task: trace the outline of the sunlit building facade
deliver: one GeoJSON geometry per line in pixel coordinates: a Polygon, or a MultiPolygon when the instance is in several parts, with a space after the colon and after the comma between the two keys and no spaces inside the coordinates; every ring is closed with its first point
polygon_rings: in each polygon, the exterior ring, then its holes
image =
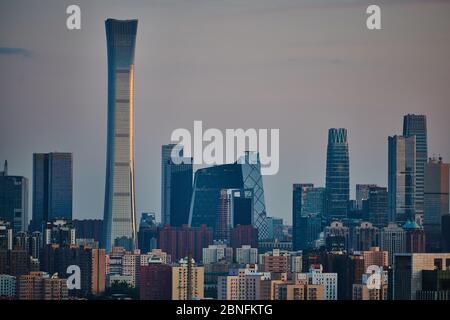
{"type": "Polygon", "coordinates": [[[134,72],[135,68],[134,61],[134,54],[138,20],[129,20],[123,21],[108,19],[105,23],[106,28],[108,61],[108,117],[106,171],[103,244],[108,253],[114,245],[121,245],[132,251],[136,246],[136,220],[135,197],[134,162],[134,72]]]}

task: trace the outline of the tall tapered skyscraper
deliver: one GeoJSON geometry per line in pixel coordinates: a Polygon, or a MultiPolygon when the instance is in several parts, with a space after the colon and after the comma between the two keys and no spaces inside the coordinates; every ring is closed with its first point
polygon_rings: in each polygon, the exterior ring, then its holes
{"type": "Polygon", "coordinates": [[[428,159],[427,136],[427,132],[426,115],[421,115],[409,114],[404,116],[403,129],[403,136],[408,137],[415,135],[416,137],[416,169],[415,182],[416,186],[415,191],[415,213],[421,215],[424,213],[424,169],[428,159]]]}
{"type": "Polygon", "coordinates": [[[329,219],[338,218],[345,218],[347,214],[349,198],[349,153],[347,137],[347,130],[343,128],[336,129],[331,127],[328,134],[327,160],[326,169],[326,186],[327,208],[327,215],[329,219]]]}
{"type": "Polygon", "coordinates": [[[122,246],[130,250],[136,248],[136,222],[134,168],[134,55],[138,20],[121,20],[108,19],[105,23],[106,29],[108,64],[108,115],[107,138],[106,173],[103,233],[103,245],[108,253],[113,246],[122,246]]]}

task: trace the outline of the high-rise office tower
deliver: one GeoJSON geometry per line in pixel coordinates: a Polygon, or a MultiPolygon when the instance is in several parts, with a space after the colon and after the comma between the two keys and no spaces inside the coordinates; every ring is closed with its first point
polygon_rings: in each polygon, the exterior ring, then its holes
{"type": "Polygon", "coordinates": [[[416,139],[415,152],[416,153],[415,164],[416,169],[415,182],[416,187],[414,199],[415,203],[415,215],[422,215],[424,211],[424,168],[428,158],[427,137],[427,132],[426,115],[419,115],[409,114],[404,116],[403,129],[403,136],[408,137],[415,135],[416,139]]]}
{"type": "Polygon", "coordinates": [[[72,153],[64,153],[54,152],[52,153],[35,153],[33,156],[33,198],[32,203],[33,209],[32,230],[42,232],[47,222],[58,219],[72,220],[73,182],[73,160],[72,153]]]}
{"type": "Polygon", "coordinates": [[[369,188],[368,199],[366,200],[367,206],[367,218],[375,227],[380,228],[387,226],[388,222],[388,195],[387,188],[374,186],[369,188]]]}
{"type": "Polygon", "coordinates": [[[347,136],[347,130],[342,128],[339,129],[331,128],[328,133],[327,159],[326,172],[327,209],[327,216],[329,219],[338,218],[344,218],[347,216],[349,197],[349,152],[347,136]]]}
{"type": "Polygon", "coordinates": [[[293,184],[293,232],[293,250],[304,250],[313,248],[315,240],[318,238],[319,234],[322,230],[321,225],[325,204],[325,188],[314,188],[313,184],[293,184]]]}
{"type": "Polygon", "coordinates": [[[426,244],[427,252],[437,252],[440,250],[441,236],[441,230],[442,216],[449,214],[449,164],[443,163],[441,158],[437,159],[429,159],[425,166],[424,211],[424,227],[426,235],[426,244]]]}
{"type": "Polygon", "coordinates": [[[214,228],[216,224],[216,218],[218,205],[220,197],[220,191],[223,189],[253,189],[253,199],[251,221],[252,225],[258,229],[259,240],[267,239],[268,235],[263,183],[260,167],[259,156],[255,153],[248,152],[235,163],[209,167],[197,170],[195,174],[193,193],[189,218],[189,225],[195,227],[204,224],[210,227],[214,228]]]}
{"type": "Polygon", "coordinates": [[[401,136],[393,136],[388,138],[388,193],[389,221],[403,224],[409,220],[415,219],[415,203],[414,199],[415,195],[416,155],[416,136],[405,137],[401,136]]]}
{"type": "Polygon", "coordinates": [[[28,179],[21,176],[8,176],[7,162],[5,160],[4,171],[0,172],[0,219],[3,219],[9,222],[14,233],[23,231],[27,231],[28,227],[28,179]]]}
{"type": "Polygon", "coordinates": [[[188,223],[191,198],[192,194],[193,168],[192,163],[192,159],[188,158],[183,158],[183,148],[174,144],[162,145],[161,158],[161,211],[162,223],[178,227],[188,223]],[[175,155],[180,158],[173,162],[172,153],[177,154],[175,155]]]}
{"type": "Polygon", "coordinates": [[[130,20],[122,21],[109,19],[105,22],[107,42],[108,64],[108,115],[106,169],[105,198],[103,228],[103,246],[109,254],[113,245],[120,244],[131,250],[136,247],[136,220],[134,166],[134,74],[135,70],[134,55],[138,20],[130,20]]]}
{"type": "Polygon", "coordinates": [[[369,195],[370,188],[376,187],[378,185],[372,184],[356,184],[356,206],[359,210],[363,209],[363,201],[368,199],[369,195]]]}

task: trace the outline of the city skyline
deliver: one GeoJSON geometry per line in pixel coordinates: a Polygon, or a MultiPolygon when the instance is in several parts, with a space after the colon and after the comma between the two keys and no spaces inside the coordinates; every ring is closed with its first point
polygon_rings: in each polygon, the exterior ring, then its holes
{"type": "MultiPolygon", "coordinates": [[[[160,147],[169,142],[170,132],[179,127],[190,127],[194,119],[204,116],[207,125],[220,128],[279,127],[281,136],[280,173],[273,177],[264,177],[267,216],[281,217],[291,224],[291,189],[293,183],[313,183],[319,187],[325,186],[326,130],[332,127],[348,128],[349,139],[351,199],[356,183],[372,183],[387,187],[387,136],[401,134],[402,116],[411,113],[427,115],[429,155],[440,153],[445,161],[449,162],[450,152],[446,139],[450,134],[446,121],[449,117],[448,94],[444,88],[449,76],[445,72],[433,74],[430,84],[425,83],[438,65],[443,71],[450,66],[442,58],[450,51],[448,45],[440,45],[438,36],[425,41],[426,36],[435,31],[436,25],[426,27],[421,34],[413,36],[414,30],[400,42],[408,48],[416,48],[415,39],[443,49],[438,52],[421,48],[421,53],[431,53],[437,62],[424,62],[417,56],[412,55],[392,74],[382,67],[383,72],[375,73],[377,65],[372,61],[387,62],[386,57],[366,40],[361,39],[365,31],[349,31],[347,23],[333,20],[337,25],[337,31],[324,31],[325,35],[319,36],[319,44],[310,42],[311,38],[303,34],[293,38],[288,24],[270,32],[274,35],[290,35],[280,40],[281,64],[270,64],[271,55],[257,55],[251,46],[243,46],[244,37],[229,38],[220,27],[234,25],[212,23],[209,19],[202,21],[215,28],[208,34],[194,20],[207,14],[219,15],[218,8],[208,4],[205,8],[194,2],[201,9],[198,13],[188,10],[183,17],[185,25],[194,27],[204,38],[184,33],[200,47],[206,46],[204,55],[217,53],[211,48],[215,38],[225,37],[229,44],[240,44],[245,49],[240,56],[232,49],[230,59],[221,55],[215,60],[206,60],[205,65],[217,62],[217,69],[213,67],[215,77],[203,69],[192,54],[201,52],[182,41],[167,59],[162,57],[168,52],[157,51],[171,47],[159,38],[157,30],[145,31],[136,50],[142,73],[137,72],[136,105],[136,167],[137,213],[155,210],[160,218],[160,147]],[[316,101],[306,91],[316,82],[318,74],[303,64],[311,56],[302,54],[295,49],[313,50],[323,46],[328,47],[330,52],[313,63],[317,67],[326,60],[328,69],[319,71],[332,76],[348,75],[342,86],[332,81],[324,83],[325,88],[329,88],[333,99],[315,95],[316,101]],[[270,80],[253,83],[252,70],[234,70],[246,74],[243,92],[229,81],[235,74],[219,67],[223,64],[235,66],[252,60],[268,63],[261,71],[281,80],[287,86],[285,91],[270,80]],[[371,48],[346,59],[346,51],[327,42],[333,36],[371,48]],[[257,105],[265,99],[264,107],[282,105],[276,112],[268,110],[266,114],[244,113],[240,120],[227,115],[247,106],[257,105]],[[154,84],[153,95],[167,83],[176,88],[173,100],[167,94],[150,99],[145,93],[147,86],[154,84]],[[362,88],[355,81],[355,76],[367,76],[365,67],[375,74],[375,79],[362,88]],[[228,89],[208,86],[207,82],[220,83],[222,75],[227,77],[222,84],[229,87],[235,95],[223,104],[228,89]],[[300,61],[301,67],[296,66],[295,73],[306,72],[310,77],[293,78],[293,74],[284,69],[283,62],[294,65],[300,61]],[[403,85],[395,94],[386,88],[390,74],[403,85]],[[182,88],[190,89],[196,94],[213,90],[217,96],[192,96],[182,88]],[[359,61],[354,72],[349,75],[345,65],[355,60],[359,61]],[[186,120],[175,119],[170,113],[181,108],[186,120]],[[161,70],[175,72],[174,78],[161,77],[161,70]],[[283,112],[288,115],[294,113],[296,121],[276,116],[283,112]],[[353,91],[353,86],[363,90],[347,99],[345,95],[353,91]],[[195,74],[193,86],[189,86],[184,77],[195,74]],[[180,70],[167,68],[171,61],[178,62],[180,70]],[[367,90],[379,87],[383,94],[375,92],[373,98],[367,90]],[[148,54],[156,60],[153,64],[146,64],[148,54]],[[289,42],[294,39],[299,42],[292,49],[289,42]],[[424,78],[411,77],[421,72],[424,78]],[[274,96],[286,94],[285,100],[274,96]],[[409,66],[414,71],[407,75],[409,66]],[[179,83],[175,80],[177,75],[181,77],[179,83]],[[273,88],[264,94],[264,88],[273,88]],[[146,82],[146,72],[151,78],[146,82]],[[375,113],[377,121],[371,121],[375,113]],[[308,140],[302,140],[306,132],[308,140]],[[316,113],[312,110],[321,105],[316,113]]],[[[68,30],[55,30],[55,37],[61,41],[53,54],[27,37],[16,45],[12,38],[1,44],[22,47],[33,53],[28,56],[0,54],[0,63],[12,76],[12,82],[31,96],[13,101],[10,92],[17,92],[3,75],[0,80],[5,89],[6,108],[0,124],[0,160],[9,160],[9,174],[23,176],[31,180],[32,153],[60,150],[74,153],[74,218],[98,218],[102,216],[103,207],[106,117],[106,50],[100,28],[107,10],[102,12],[97,5],[81,4],[82,10],[93,10],[80,33],[72,35],[68,30]],[[68,76],[53,97],[37,95],[30,87],[25,71],[28,67],[37,74],[38,64],[56,58],[53,62],[57,66],[69,62],[60,56],[66,53],[78,67],[86,59],[90,69],[71,70],[76,83],[68,76]],[[99,50],[90,61],[83,49],[67,52],[63,47],[66,41],[73,42],[75,47],[87,41],[89,49],[99,50]],[[31,117],[37,124],[29,123],[22,113],[31,106],[39,111],[31,117]],[[11,136],[13,122],[23,128],[23,135],[11,136]],[[84,93],[94,99],[95,108],[82,97],[84,93]],[[85,84],[78,80],[92,77],[96,80],[85,84]],[[76,96],[72,95],[66,90],[75,90],[76,96]],[[82,126],[70,126],[71,121],[82,126]],[[43,130],[35,130],[40,123],[43,130]]],[[[278,6],[266,1],[253,8],[242,5],[248,16],[238,14],[236,27],[247,26],[246,21],[257,23],[261,30],[245,29],[244,35],[263,36],[269,25],[260,20],[257,9],[277,8],[285,14],[292,7],[296,9],[288,17],[293,26],[298,17],[304,17],[300,9],[314,13],[315,6],[284,1],[278,6]]],[[[413,24],[409,19],[399,26],[394,23],[400,9],[405,7],[416,16],[422,17],[446,5],[433,2],[428,6],[417,4],[406,5],[392,4],[393,15],[387,17],[397,35],[413,24]]],[[[144,5],[138,4],[112,17],[135,16],[148,25],[161,22],[142,18],[138,8],[144,5]]],[[[177,32],[182,32],[174,27],[162,31],[171,45],[178,39],[177,32]]],[[[391,45],[392,35],[383,34],[374,41],[379,45],[391,45]]],[[[350,5],[348,16],[356,23],[358,4],[350,5]]],[[[15,37],[22,37],[24,30],[16,30],[16,25],[3,26],[5,30],[16,31],[15,37]]],[[[158,4],[155,9],[167,14],[169,5],[158,4]]],[[[5,4],[6,8],[1,12],[17,12],[15,5],[5,4]]],[[[324,5],[327,13],[341,12],[332,5],[324,5]]],[[[236,14],[235,10],[222,4],[225,15],[236,14]]],[[[392,45],[396,62],[403,51],[392,45]]],[[[47,26],[52,29],[56,19],[51,17],[47,26]]],[[[262,38],[256,37],[255,46],[263,45],[262,38]]],[[[47,88],[40,84],[37,89],[47,93],[47,88]]],[[[50,74],[58,74],[56,67],[52,65],[50,74]]],[[[274,13],[271,19],[280,19],[274,13]]],[[[221,48],[230,50],[226,44],[221,48]]]]}

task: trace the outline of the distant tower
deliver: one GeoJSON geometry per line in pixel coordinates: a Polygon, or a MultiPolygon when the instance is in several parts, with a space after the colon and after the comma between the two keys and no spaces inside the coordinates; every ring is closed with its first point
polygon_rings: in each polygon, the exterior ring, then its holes
{"type": "Polygon", "coordinates": [[[188,224],[190,205],[192,193],[193,171],[192,158],[183,158],[183,147],[174,144],[162,145],[161,154],[161,219],[163,224],[169,224],[173,226],[181,226],[184,224],[188,224]],[[172,152],[175,152],[181,163],[175,163],[172,158],[172,152]]]}
{"type": "Polygon", "coordinates": [[[424,211],[424,169],[428,159],[427,138],[427,132],[426,115],[419,115],[409,114],[404,116],[403,129],[403,136],[406,137],[416,136],[416,144],[415,148],[416,158],[416,162],[415,166],[416,168],[415,183],[416,185],[414,198],[415,204],[415,215],[423,215],[424,211]]]}
{"type": "Polygon", "coordinates": [[[107,139],[106,173],[103,233],[103,245],[108,254],[115,245],[125,246],[128,250],[136,249],[136,220],[135,197],[134,162],[134,59],[135,45],[138,21],[134,20],[121,21],[109,19],[105,22],[107,42],[108,66],[108,116],[107,139]]]}
{"type": "Polygon", "coordinates": [[[72,220],[73,192],[73,158],[72,153],[66,153],[55,152],[51,153],[37,153],[33,154],[33,195],[32,206],[33,210],[32,225],[32,230],[42,232],[47,222],[58,219],[72,220]]]}
{"type": "Polygon", "coordinates": [[[5,161],[4,167],[4,171],[0,173],[0,221],[3,221],[8,224],[14,234],[21,232],[26,232],[28,228],[28,179],[21,176],[8,176],[7,161],[5,161]]]}
{"type": "Polygon", "coordinates": [[[347,217],[349,197],[349,151],[347,137],[347,130],[342,128],[338,129],[333,128],[329,129],[328,138],[327,156],[326,175],[327,208],[327,215],[329,219],[339,218],[343,218],[347,217]]]}
{"type": "Polygon", "coordinates": [[[441,247],[441,237],[446,235],[442,235],[442,218],[449,213],[449,163],[444,163],[440,159],[430,159],[425,166],[425,178],[424,201],[424,227],[426,234],[426,244],[427,252],[438,252],[441,247]]]}

